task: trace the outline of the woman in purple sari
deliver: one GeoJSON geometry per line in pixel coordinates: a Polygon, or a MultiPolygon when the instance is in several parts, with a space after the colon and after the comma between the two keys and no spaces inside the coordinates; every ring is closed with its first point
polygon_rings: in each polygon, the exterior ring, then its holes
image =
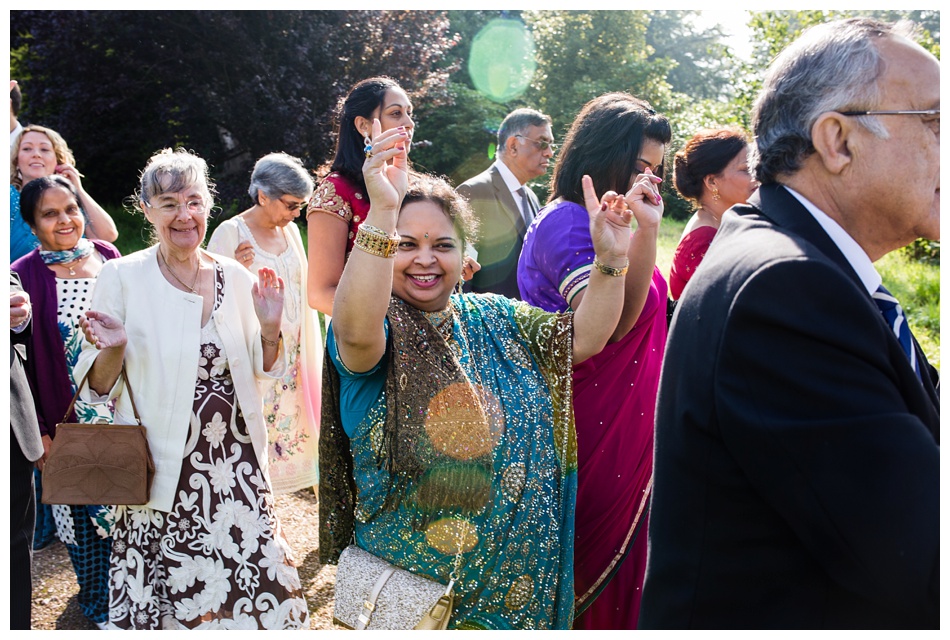
{"type": "Polygon", "coordinates": [[[638,223],[630,238],[622,315],[609,343],[601,353],[574,367],[574,404],[578,449],[578,484],[575,543],[575,629],[631,629],[636,627],[647,552],[647,510],[652,482],[652,460],[655,399],[666,337],[667,284],[655,265],[657,238],[664,205],[659,196],[633,195],[631,189],[638,180],[662,181],[665,150],[672,137],[669,122],[645,102],[625,93],[610,93],[593,99],[581,110],[566,137],[552,177],[551,199],[528,230],[518,269],[519,290],[525,301],[549,311],[576,309],[585,291],[592,269],[605,269],[595,261],[580,185],[581,175],[590,175],[598,192],[625,193],[638,223]],[[643,200],[639,207],[631,206],[635,200],[643,200]]]}

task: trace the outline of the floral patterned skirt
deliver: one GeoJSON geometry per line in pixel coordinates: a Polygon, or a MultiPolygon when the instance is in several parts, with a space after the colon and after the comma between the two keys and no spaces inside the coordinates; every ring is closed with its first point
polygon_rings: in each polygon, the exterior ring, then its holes
{"type": "Polygon", "coordinates": [[[122,629],[222,629],[309,629],[309,614],[290,547],[282,533],[274,511],[273,497],[260,468],[234,394],[233,384],[221,344],[214,329],[202,329],[202,354],[190,426],[174,505],[168,513],[147,508],[117,507],[110,578],[110,623],[122,629]]]}

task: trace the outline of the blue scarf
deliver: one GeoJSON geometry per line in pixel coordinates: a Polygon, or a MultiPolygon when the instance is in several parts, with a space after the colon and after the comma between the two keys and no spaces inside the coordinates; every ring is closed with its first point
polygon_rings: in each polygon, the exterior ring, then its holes
{"type": "Polygon", "coordinates": [[[96,249],[91,241],[83,236],[72,249],[59,251],[49,251],[39,250],[39,255],[46,265],[69,263],[87,257],[96,249]]]}

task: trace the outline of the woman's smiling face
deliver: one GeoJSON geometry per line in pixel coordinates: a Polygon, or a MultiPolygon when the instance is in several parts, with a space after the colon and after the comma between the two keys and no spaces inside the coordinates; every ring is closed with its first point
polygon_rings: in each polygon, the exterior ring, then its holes
{"type": "Polygon", "coordinates": [[[432,201],[425,200],[409,203],[403,207],[400,213],[396,231],[401,238],[394,265],[393,293],[402,300],[424,311],[437,311],[445,308],[451,295],[460,279],[462,270],[462,244],[449,217],[438,204],[432,201]]]}
{"type": "Polygon", "coordinates": [[[73,249],[84,233],[84,218],[79,205],[72,193],[64,187],[54,186],[43,191],[34,213],[34,223],[33,230],[44,251],[60,251],[73,249]]]}

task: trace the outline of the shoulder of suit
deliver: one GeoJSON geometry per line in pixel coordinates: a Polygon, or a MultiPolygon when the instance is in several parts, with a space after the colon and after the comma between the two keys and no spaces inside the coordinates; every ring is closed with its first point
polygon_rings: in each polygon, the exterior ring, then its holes
{"type": "Polygon", "coordinates": [[[492,174],[494,170],[494,164],[480,173],[475,175],[459,185],[457,189],[474,187],[492,183],[492,174]]]}

